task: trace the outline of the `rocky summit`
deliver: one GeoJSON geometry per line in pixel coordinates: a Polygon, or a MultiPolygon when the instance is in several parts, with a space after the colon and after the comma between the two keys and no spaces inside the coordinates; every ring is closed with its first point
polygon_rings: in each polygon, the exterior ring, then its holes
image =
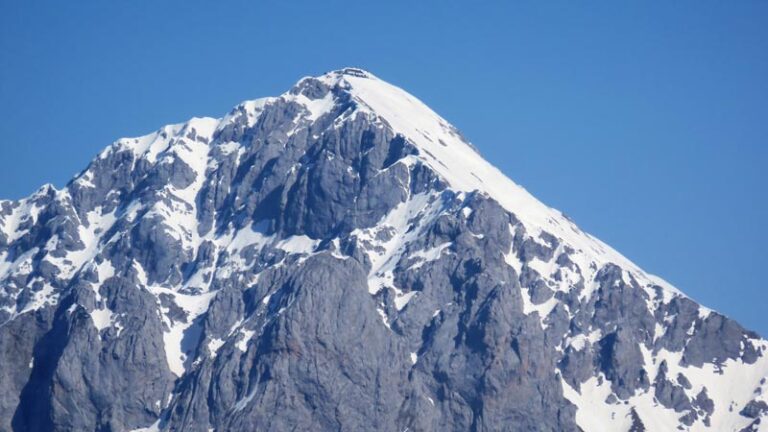
{"type": "Polygon", "coordinates": [[[284,95],[244,102],[222,118],[196,118],[141,137],[120,139],[105,149],[62,190],[46,185],[26,199],[0,202],[0,431],[718,431],[768,431],[768,342],[732,320],[702,306],[583,231],[561,213],[544,205],[485,161],[459,131],[410,94],[362,70],[349,68],[302,79],[284,95]]]}

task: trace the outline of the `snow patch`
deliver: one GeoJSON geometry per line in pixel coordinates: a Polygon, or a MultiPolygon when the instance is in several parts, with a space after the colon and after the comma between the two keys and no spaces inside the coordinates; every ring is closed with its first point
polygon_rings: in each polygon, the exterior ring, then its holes
{"type": "Polygon", "coordinates": [[[391,329],[387,315],[383,309],[381,308],[377,308],[377,311],[384,325],[389,329],[391,329]]]}
{"type": "Polygon", "coordinates": [[[240,351],[245,352],[247,351],[247,346],[249,341],[251,340],[255,333],[255,331],[249,330],[241,330],[241,337],[237,342],[236,346],[240,351]]]}
{"type": "Polygon", "coordinates": [[[396,309],[399,311],[403,309],[417,293],[417,291],[411,291],[395,297],[394,301],[396,309]]]}
{"type": "Polygon", "coordinates": [[[109,308],[105,308],[103,309],[96,309],[90,312],[91,317],[95,326],[99,332],[104,329],[112,326],[114,320],[113,313],[109,308]]]}
{"type": "Polygon", "coordinates": [[[196,324],[195,320],[206,311],[216,292],[210,292],[194,295],[180,293],[168,288],[156,286],[151,286],[146,288],[159,299],[157,303],[161,305],[160,296],[164,294],[169,296],[175,304],[186,312],[186,321],[176,321],[170,318],[168,309],[161,307],[162,319],[166,327],[163,334],[164,343],[168,365],[171,372],[180,377],[185,373],[189,354],[196,345],[201,335],[200,324],[196,324]]]}
{"type": "Polygon", "coordinates": [[[311,253],[316,247],[319,244],[320,240],[316,240],[304,235],[294,235],[278,242],[276,246],[281,249],[286,251],[286,252],[298,254],[303,253],[311,253]]]}
{"type": "Polygon", "coordinates": [[[208,346],[208,350],[212,357],[216,357],[218,351],[223,345],[225,341],[221,339],[215,338],[213,338],[209,341],[208,346]]]}

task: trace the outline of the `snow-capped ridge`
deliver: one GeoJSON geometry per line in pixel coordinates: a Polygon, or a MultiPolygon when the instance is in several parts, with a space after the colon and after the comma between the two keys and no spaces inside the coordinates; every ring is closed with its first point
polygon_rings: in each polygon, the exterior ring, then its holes
{"type": "Polygon", "coordinates": [[[514,182],[483,158],[474,146],[461,135],[457,129],[414,96],[362,69],[356,68],[342,68],[314,78],[332,87],[340,86],[360,104],[358,111],[370,113],[383,119],[393,132],[404,136],[421,151],[419,158],[433,170],[457,192],[481,191],[497,201],[505,208],[516,215],[527,229],[535,235],[542,231],[549,232],[564,240],[568,245],[597,259],[599,264],[614,263],[632,270],[677,295],[683,295],[680,291],[662,279],[645,273],[638,266],[606,244],[578,228],[572,220],[559,211],[547,206],[534,197],[524,188],[514,182]]]}

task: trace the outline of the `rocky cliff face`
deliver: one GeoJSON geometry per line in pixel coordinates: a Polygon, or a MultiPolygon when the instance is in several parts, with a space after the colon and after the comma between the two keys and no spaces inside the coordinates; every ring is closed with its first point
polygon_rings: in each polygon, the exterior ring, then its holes
{"type": "Polygon", "coordinates": [[[115,141],[61,191],[47,185],[26,200],[0,201],[0,430],[33,431],[247,431],[251,430],[518,431],[768,430],[768,343],[731,320],[701,306],[582,231],[560,213],[544,206],[482,159],[458,131],[409,94],[361,70],[351,68],[303,79],[281,97],[245,102],[221,119],[197,118],[139,138],[115,141]]]}

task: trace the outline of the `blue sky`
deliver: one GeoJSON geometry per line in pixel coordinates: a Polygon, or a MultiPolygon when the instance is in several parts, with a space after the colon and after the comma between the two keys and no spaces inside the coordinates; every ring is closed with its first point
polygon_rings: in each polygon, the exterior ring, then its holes
{"type": "Polygon", "coordinates": [[[412,92],[461,129],[491,162],[546,203],[565,212],[579,224],[651,272],[661,275],[697,300],[768,336],[768,287],[765,281],[768,208],[768,19],[768,1],[585,2],[466,2],[442,1],[340,2],[265,1],[57,2],[0,0],[0,198],[21,198],[48,181],[60,187],[101,149],[118,137],[139,135],[194,116],[220,116],[241,100],[282,93],[301,77],[347,66],[360,66],[412,92]]]}

